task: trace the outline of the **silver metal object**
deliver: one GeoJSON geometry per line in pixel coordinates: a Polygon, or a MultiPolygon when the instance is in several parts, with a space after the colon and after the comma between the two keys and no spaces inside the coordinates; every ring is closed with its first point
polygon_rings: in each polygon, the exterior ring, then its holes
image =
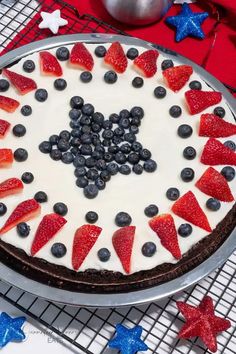
{"type": "Polygon", "coordinates": [[[145,25],[159,20],[167,11],[172,4],[174,0],[101,0],[109,14],[117,20],[126,23],[130,25],[145,25]]]}
{"type": "MultiPolygon", "coordinates": [[[[51,287],[27,278],[4,265],[0,263],[0,278],[5,281],[23,290],[50,301],[71,305],[87,307],[98,307],[102,308],[109,307],[117,307],[141,304],[158,300],[177,293],[198,282],[214,270],[224,263],[231,254],[236,248],[236,228],[219,249],[211,256],[197,267],[180,277],[165,283],[148,289],[118,294],[93,294],[72,292],[51,287]]],[[[41,50],[44,50],[59,46],[72,44],[79,41],[87,43],[101,43],[118,41],[124,44],[135,46],[141,46],[147,49],[156,48],[167,58],[172,59],[180,63],[191,65],[196,73],[214,89],[221,92],[229,107],[232,113],[236,115],[236,101],[224,86],[214,77],[198,65],[186,58],[174,52],[160,46],[135,38],[123,36],[104,34],[76,34],[50,38],[29,44],[12,51],[0,57],[0,69],[28,55],[41,50]]]]}

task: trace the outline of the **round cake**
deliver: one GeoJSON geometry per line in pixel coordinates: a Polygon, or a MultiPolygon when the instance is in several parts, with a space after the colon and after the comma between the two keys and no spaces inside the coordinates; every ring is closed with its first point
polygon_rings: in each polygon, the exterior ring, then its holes
{"type": "Polygon", "coordinates": [[[221,94],[212,88],[189,66],[165,57],[157,51],[118,43],[92,44],[78,42],[74,44],[42,51],[29,55],[10,67],[3,69],[0,78],[0,172],[0,256],[3,263],[34,280],[65,289],[76,291],[105,293],[131,291],[159,284],[175,278],[192,269],[212,254],[229,236],[236,224],[236,209],[234,200],[236,188],[235,168],[236,160],[236,127],[233,114],[221,94]]]}

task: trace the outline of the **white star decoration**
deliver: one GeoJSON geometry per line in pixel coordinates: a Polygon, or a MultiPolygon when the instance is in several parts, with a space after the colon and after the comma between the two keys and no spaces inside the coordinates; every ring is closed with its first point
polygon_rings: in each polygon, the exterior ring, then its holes
{"type": "Polygon", "coordinates": [[[63,26],[68,24],[68,21],[62,18],[61,19],[61,15],[60,10],[55,10],[55,11],[51,13],[43,12],[43,10],[40,14],[43,20],[39,25],[40,30],[41,29],[45,29],[46,28],[50,29],[53,34],[57,34],[59,27],[63,26]]]}

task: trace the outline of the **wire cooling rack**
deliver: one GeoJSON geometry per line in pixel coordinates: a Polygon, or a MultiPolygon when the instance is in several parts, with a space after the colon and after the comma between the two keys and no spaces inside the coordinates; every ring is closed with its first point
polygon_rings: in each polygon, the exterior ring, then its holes
{"type": "MultiPolygon", "coordinates": [[[[147,354],[205,354],[210,353],[198,339],[182,341],[177,339],[177,333],[183,323],[183,319],[179,314],[175,304],[176,300],[183,300],[197,306],[204,295],[210,295],[215,302],[217,315],[228,318],[232,324],[231,328],[218,336],[218,354],[236,354],[236,302],[235,298],[236,288],[236,252],[222,267],[198,284],[182,293],[158,302],[145,305],[119,309],[89,309],[66,306],[45,301],[0,281],[0,296],[30,317],[36,320],[53,335],[57,336],[57,340],[66,345],[70,345],[75,353],[100,354],[115,353],[115,350],[108,349],[108,342],[115,333],[115,327],[116,323],[122,323],[128,327],[132,327],[137,324],[143,326],[142,338],[148,346],[147,354]]],[[[33,0],[0,0],[0,50],[8,48],[11,41],[10,50],[20,45],[47,37],[51,34],[40,31],[37,26],[40,20],[38,14],[42,4],[46,11],[54,10],[56,4],[60,6],[61,11],[67,11],[66,17],[69,21],[70,26],[63,33],[93,32],[126,34],[125,33],[89,15],[80,15],[75,8],[66,4],[62,1],[50,0],[47,4],[33,0]],[[28,31],[21,35],[21,31],[33,17],[34,19],[28,31]],[[17,40],[12,39],[17,35],[17,40]]]]}

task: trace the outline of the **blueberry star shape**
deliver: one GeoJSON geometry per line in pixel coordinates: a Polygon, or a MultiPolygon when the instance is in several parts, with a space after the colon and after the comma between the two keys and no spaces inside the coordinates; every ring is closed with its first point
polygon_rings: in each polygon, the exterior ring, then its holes
{"type": "Polygon", "coordinates": [[[61,15],[60,10],[55,10],[55,11],[51,13],[43,12],[43,10],[40,14],[43,20],[39,25],[40,30],[41,29],[45,29],[46,28],[50,29],[53,34],[57,34],[59,27],[63,26],[68,24],[68,21],[62,18],[61,19],[61,15]]]}
{"type": "Polygon", "coordinates": [[[2,312],[0,316],[0,348],[1,348],[8,344],[9,342],[14,341],[21,341],[25,339],[25,335],[21,328],[24,323],[26,319],[25,317],[20,317],[14,318],[10,317],[7,313],[3,312],[2,312]]]}
{"type": "Polygon", "coordinates": [[[178,16],[171,16],[166,18],[167,23],[176,27],[176,41],[178,42],[189,36],[191,36],[202,39],[205,38],[205,34],[202,30],[201,25],[205,19],[209,16],[207,12],[196,13],[192,12],[188,4],[184,3],[182,6],[182,9],[178,16]]]}
{"type": "Polygon", "coordinates": [[[141,340],[142,327],[138,325],[133,328],[129,329],[124,326],[120,324],[116,324],[116,333],[117,333],[115,338],[109,341],[109,344],[108,342],[110,348],[115,348],[119,350],[121,354],[134,354],[139,351],[144,351],[148,350],[148,346],[141,340]]]}

